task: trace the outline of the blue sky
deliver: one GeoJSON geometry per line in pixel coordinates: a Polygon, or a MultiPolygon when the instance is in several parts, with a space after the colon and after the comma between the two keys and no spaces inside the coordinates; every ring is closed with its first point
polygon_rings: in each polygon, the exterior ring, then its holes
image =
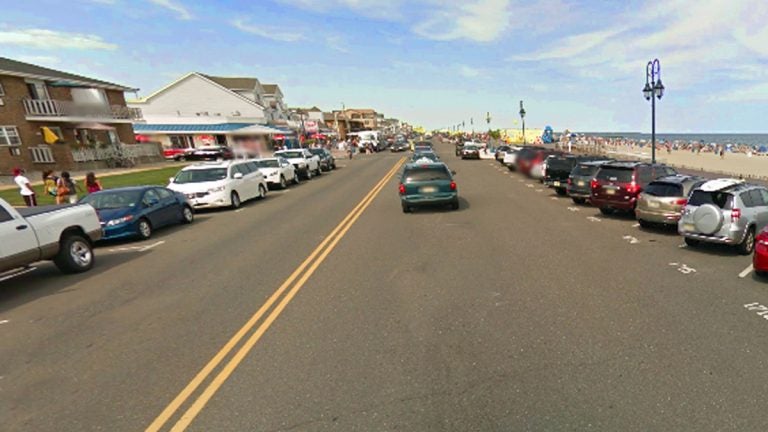
{"type": "Polygon", "coordinates": [[[279,83],[290,106],[317,105],[326,110],[342,107],[367,107],[433,129],[474,119],[477,129],[484,128],[485,112],[492,113],[491,127],[516,127],[519,100],[525,100],[527,126],[584,131],[649,131],[651,106],[642,98],[646,61],[658,56],[667,93],[658,106],[657,127],[660,132],[768,132],[765,116],[768,106],[768,2],[761,0],[578,1],[574,0],[453,0],[69,0],[63,9],[61,0],[28,0],[4,9],[0,21],[0,55],[138,87],[142,97],[191,70],[228,76],[256,76],[264,83],[279,83]]]}

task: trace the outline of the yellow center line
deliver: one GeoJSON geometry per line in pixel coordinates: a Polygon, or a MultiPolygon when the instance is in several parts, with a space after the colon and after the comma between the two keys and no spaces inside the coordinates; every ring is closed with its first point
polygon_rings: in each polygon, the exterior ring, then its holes
{"type": "MultiPolygon", "coordinates": [[[[301,287],[330,252],[347,231],[378,194],[403,163],[406,158],[401,158],[393,167],[366,195],[285,281],[259,309],[196,375],[174,399],[147,428],[145,432],[156,432],[161,429],[181,406],[245,336],[280,297],[285,291],[330,242],[330,246],[310,268],[289,293],[286,297],[289,301],[301,287]]],[[[195,402],[174,427],[173,431],[185,429],[210,398],[242,360],[240,357],[232,368],[215,388],[210,393],[215,380],[195,402]],[[191,414],[191,418],[182,425],[182,421],[191,414]],[[209,394],[207,398],[202,400],[205,394],[209,394]],[[197,407],[197,412],[192,410],[197,407]]],[[[267,319],[268,325],[263,324],[238,353],[244,357],[287,304],[284,299],[267,319]],[[257,335],[248,349],[244,351],[245,346],[257,335]]],[[[236,355],[216,378],[218,379],[237,357],[236,355]]]]}

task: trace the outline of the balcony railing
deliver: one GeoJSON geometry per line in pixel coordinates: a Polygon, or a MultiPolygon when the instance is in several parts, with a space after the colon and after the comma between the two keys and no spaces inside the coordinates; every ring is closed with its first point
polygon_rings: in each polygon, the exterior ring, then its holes
{"type": "Polygon", "coordinates": [[[68,101],[45,99],[40,100],[34,99],[22,99],[27,117],[80,117],[96,119],[129,120],[141,120],[143,117],[141,110],[137,108],[115,105],[110,106],[104,105],[93,105],[76,103],[72,101],[68,101]]]}

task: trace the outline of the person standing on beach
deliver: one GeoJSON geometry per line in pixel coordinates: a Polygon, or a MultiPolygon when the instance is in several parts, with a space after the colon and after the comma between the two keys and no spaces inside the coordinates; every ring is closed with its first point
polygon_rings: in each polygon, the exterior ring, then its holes
{"type": "Polygon", "coordinates": [[[32,207],[37,206],[36,195],[32,187],[28,178],[24,175],[25,171],[20,168],[13,169],[14,181],[20,188],[20,193],[25,203],[28,207],[32,207]]]}

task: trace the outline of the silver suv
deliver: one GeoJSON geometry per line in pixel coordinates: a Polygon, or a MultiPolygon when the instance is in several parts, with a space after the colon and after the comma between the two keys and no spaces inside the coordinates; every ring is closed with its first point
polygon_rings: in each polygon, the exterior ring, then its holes
{"type": "Polygon", "coordinates": [[[751,254],[754,248],[756,233],[761,231],[768,223],[768,189],[762,186],[744,183],[744,180],[728,179],[709,180],[693,190],[683,211],[678,226],[678,232],[685,237],[686,244],[694,246],[701,242],[707,242],[734,245],[740,253],[746,255],[751,254]]]}

